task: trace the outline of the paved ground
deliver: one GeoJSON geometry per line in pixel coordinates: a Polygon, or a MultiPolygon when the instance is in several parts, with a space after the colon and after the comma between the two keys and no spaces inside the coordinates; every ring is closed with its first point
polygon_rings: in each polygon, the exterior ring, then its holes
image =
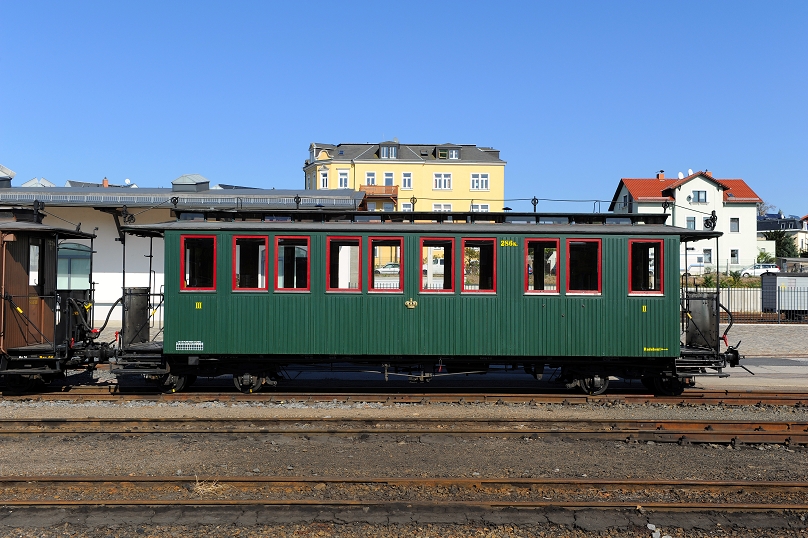
{"type": "Polygon", "coordinates": [[[808,324],[735,324],[728,334],[730,344],[735,345],[740,341],[739,351],[747,358],[742,363],[751,373],[739,368],[728,369],[729,378],[701,377],[697,378],[697,387],[733,390],[755,390],[759,389],[776,390],[808,390],[808,324]]]}
{"type": "MultiPolygon", "coordinates": [[[[808,357],[808,324],[735,324],[730,330],[728,337],[730,344],[734,345],[741,341],[740,351],[744,355],[751,357],[808,357]]],[[[722,324],[721,331],[726,328],[722,324]]]]}

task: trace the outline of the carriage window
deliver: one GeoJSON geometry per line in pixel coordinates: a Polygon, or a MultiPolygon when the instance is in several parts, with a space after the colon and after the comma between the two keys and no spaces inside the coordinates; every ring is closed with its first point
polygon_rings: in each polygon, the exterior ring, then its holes
{"type": "Polygon", "coordinates": [[[216,256],[215,238],[211,236],[183,236],[181,239],[183,256],[181,261],[183,278],[181,285],[182,290],[215,290],[216,270],[215,266],[216,256]]]}
{"type": "Polygon", "coordinates": [[[496,252],[494,239],[463,239],[463,272],[464,276],[463,291],[496,291],[496,252]]]}
{"type": "Polygon", "coordinates": [[[309,237],[276,237],[276,264],[277,270],[276,291],[309,291],[310,270],[309,265],[309,237]]]}
{"type": "Polygon", "coordinates": [[[62,290],[86,290],[90,289],[90,265],[92,252],[89,246],[76,243],[63,243],[58,246],[57,267],[57,289],[62,290]]]}
{"type": "Polygon", "coordinates": [[[454,292],[454,281],[452,267],[454,239],[447,238],[445,239],[421,239],[421,260],[422,266],[421,291],[454,292]]]}
{"type": "Polygon", "coordinates": [[[403,279],[402,238],[370,238],[369,242],[371,291],[403,291],[403,279]]]}
{"type": "Polygon", "coordinates": [[[559,239],[544,239],[542,240],[527,240],[526,245],[526,256],[525,279],[527,292],[548,293],[558,294],[557,277],[558,247],[559,239]]]}
{"type": "Polygon", "coordinates": [[[246,290],[267,290],[267,239],[263,237],[234,237],[233,271],[233,289],[246,290]]]}
{"type": "Polygon", "coordinates": [[[663,244],[662,240],[648,241],[630,240],[629,280],[631,293],[663,293],[663,244]]]}
{"type": "Polygon", "coordinates": [[[344,290],[359,291],[361,287],[361,264],[360,237],[328,237],[327,242],[327,291],[344,290]]]}
{"type": "Polygon", "coordinates": [[[601,239],[592,239],[574,240],[568,239],[567,244],[567,293],[601,293],[601,239]]]}
{"type": "Polygon", "coordinates": [[[31,238],[29,246],[29,286],[38,286],[40,283],[40,276],[39,272],[40,266],[40,240],[31,238]]]}

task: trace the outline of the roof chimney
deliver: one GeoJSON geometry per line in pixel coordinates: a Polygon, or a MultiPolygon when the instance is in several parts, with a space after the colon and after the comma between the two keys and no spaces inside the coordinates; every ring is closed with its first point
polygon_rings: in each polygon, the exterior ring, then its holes
{"type": "Polygon", "coordinates": [[[657,174],[657,179],[659,179],[661,180],[665,178],[664,174],[664,170],[660,170],[657,174]]]}
{"type": "Polygon", "coordinates": [[[109,186],[109,182],[107,178],[105,177],[102,182],[102,187],[104,188],[108,188],[109,186]]]}

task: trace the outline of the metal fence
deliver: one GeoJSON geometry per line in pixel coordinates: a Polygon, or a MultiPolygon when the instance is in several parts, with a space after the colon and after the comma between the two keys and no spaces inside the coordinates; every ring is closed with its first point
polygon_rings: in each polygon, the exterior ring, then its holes
{"type": "MultiPolygon", "coordinates": [[[[808,323],[808,288],[778,288],[767,290],[760,288],[721,288],[720,301],[731,313],[735,322],[748,323],[808,323]]],[[[726,312],[721,312],[722,321],[726,321],[726,312]]],[[[694,287],[688,291],[697,291],[694,287]]]]}

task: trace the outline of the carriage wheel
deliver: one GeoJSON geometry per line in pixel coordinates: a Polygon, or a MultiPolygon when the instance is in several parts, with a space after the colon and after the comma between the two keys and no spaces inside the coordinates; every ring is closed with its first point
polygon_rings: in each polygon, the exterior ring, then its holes
{"type": "Polygon", "coordinates": [[[36,376],[16,374],[6,374],[6,383],[10,391],[17,394],[25,393],[32,390],[36,383],[36,376]]]}
{"type": "Polygon", "coordinates": [[[674,377],[658,377],[654,379],[654,386],[656,394],[667,396],[678,396],[683,393],[685,386],[681,379],[674,377]]]}
{"type": "Polygon", "coordinates": [[[235,387],[241,392],[245,394],[254,393],[260,391],[265,379],[262,377],[255,376],[249,373],[243,373],[242,375],[234,374],[233,379],[235,387]]]}
{"type": "Polygon", "coordinates": [[[656,392],[656,386],[654,382],[654,378],[649,376],[644,376],[640,379],[643,386],[643,387],[652,392],[656,392]]]}
{"type": "Polygon", "coordinates": [[[584,377],[579,380],[579,386],[583,392],[589,395],[598,395],[602,394],[607,390],[609,383],[609,377],[605,375],[594,375],[590,377],[584,377]]]}
{"type": "Polygon", "coordinates": [[[180,392],[186,388],[188,383],[188,375],[176,375],[168,373],[161,377],[158,383],[161,391],[168,394],[173,393],[180,392]]]}

